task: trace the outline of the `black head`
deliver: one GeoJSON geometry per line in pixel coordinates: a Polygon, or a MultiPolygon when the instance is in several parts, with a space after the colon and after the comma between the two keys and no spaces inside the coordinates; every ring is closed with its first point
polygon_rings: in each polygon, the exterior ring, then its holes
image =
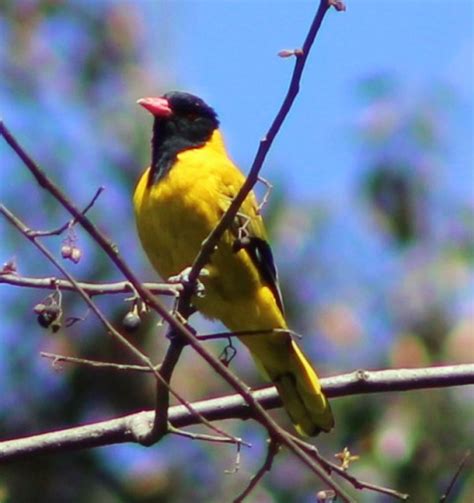
{"type": "Polygon", "coordinates": [[[170,92],[158,98],[145,98],[138,100],[139,104],[152,113],[155,119],[153,128],[152,149],[152,171],[155,179],[160,178],[170,169],[178,153],[185,150],[202,147],[211,137],[213,132],[218,128],[219,124],[216,113],[201,98],[185,92],[170,92]]]}
{"type": "Polygon", "coordinates": [[[189,93],[173,91],[165,94],[163,97],[168,103],[174,115],[184,120],[196,121],[202,124],[207,123],[211,125],[214,129],[218,127],[219,123],[217,119],[217,115],[213,109],[200,98],[189,93]]]}

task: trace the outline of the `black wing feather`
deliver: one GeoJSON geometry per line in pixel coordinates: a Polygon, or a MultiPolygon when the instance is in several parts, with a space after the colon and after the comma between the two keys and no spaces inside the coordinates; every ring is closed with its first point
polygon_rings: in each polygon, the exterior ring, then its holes
{"type": "Polygon", "coordinates": [[[245,249],[257,268],[263,280],[270,288],[282,313],[284,314],[284,307],[278,279],[278,275],[271,248],[268,242],[263,239],[256,237],[249,237],[243,240],[241,247],[245,249]]]}

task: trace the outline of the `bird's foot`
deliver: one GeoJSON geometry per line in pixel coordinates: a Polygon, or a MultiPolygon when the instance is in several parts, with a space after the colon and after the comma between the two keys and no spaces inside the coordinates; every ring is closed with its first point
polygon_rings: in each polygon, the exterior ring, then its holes
{"type": "MultiPolygon", "coordinates": [[[[172,276],[168,278],[168,282],[174,284],[182,284],[186,288],[192,283],[189,276],[192,269],[191,267],[186,267],[181,273],[172,276]]],[[[208,269],[204,268],[199,272],[199,277],[195,283],[193,287],[193,294],[199,297],[205,297],[205,289],[204,285],[199,278],[209,277],[209,273],[208,269]]]]}

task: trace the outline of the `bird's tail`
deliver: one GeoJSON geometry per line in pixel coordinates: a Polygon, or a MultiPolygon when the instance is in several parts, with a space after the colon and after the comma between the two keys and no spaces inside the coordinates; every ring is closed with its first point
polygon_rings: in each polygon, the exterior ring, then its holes
{"type": "Polygon", "coordinates": [[[323,394],[317,374],[295,341],[291,340],[287,347],[284,363],[282,359],[268,358],[269,354],[255,351],[251,351],[257,364],[276,386],[283,404],[298,433],[303,436],[315,436],[321,431],[330,431],[334,425],[334,421],[330,405],[325,395],[323,394]]]}

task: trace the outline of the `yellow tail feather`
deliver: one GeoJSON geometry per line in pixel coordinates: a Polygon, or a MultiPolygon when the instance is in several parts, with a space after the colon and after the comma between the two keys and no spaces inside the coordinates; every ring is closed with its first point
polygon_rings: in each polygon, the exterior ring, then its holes
{"type": "Polygon", "coordinates": [[[258,365],[274,383],[278,391],[284,407],[299,434],[305,436],[315,436],[321,431],[330,431],[335,424],[329,402],[323,393],[316,373],[296,343],[292,340],[288,346],[288,350],[285,367],[281,366],[281,359],[278,366],[271,365],[276,363],[275,359],[267,358],[261,353],[257,356],[254,350],[252,353],[258,365]]]}

